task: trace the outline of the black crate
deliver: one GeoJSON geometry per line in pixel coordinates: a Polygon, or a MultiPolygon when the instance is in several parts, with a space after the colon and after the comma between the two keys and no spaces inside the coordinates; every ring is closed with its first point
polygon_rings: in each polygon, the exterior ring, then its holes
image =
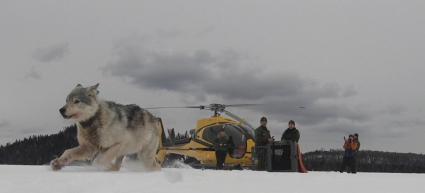
{"type": "Polygon", "coordinates": [[[270,172],[294,172],[298,171],[297,150],[297,144],[291,141],[277,141],[267,146],[266,170],[270,172]]]}

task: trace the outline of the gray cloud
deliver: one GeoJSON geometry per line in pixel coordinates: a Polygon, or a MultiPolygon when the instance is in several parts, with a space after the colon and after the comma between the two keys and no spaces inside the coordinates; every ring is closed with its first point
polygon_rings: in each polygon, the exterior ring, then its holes
{"type": "Polygon", "coordinates": [[[184,38],[191,38],[195,37],[200,38],[204,37],[209,34],[215,30],[215,27],[211,25],[189,32],[179,29],[175,28],[160,28],[155,31],[154,36],[155,36],[159,39],[163,39],[161,40],[167,39],[184,38]]]}
{"type": "Polygon", "coordinates": [[[159,37],[160,38],[175,38],[182,35],[182,32],[180,30],[174,29],[167,29],[159,28],[161,29],[157,29],[155,35],[159,37]]]}
{"type": "Polygon", "coordinates": [[[67,54],[69,50],[69,46],[68,43],[60,43],[52,45],[45,47],[36,49],[33,55],[33,58],[40,62],[43,62],[47,63],[60,60],[67,54]]]}
{"type": "Polygon", "coordinates": [[[394,115],[399,115],[407,111],[407,108],[406,107],[399,104],[392,104],[382,109],[378,112],[377,113],[389,114],[394,115]]]}
{"type": "Polygon", "coordinates": [[[215,29],[215,27],[211,25],[211,26],[206,27],[200,31],[194,34],[195,37],[202,37],[214,31],[215,29]]]}
{"type": "Polygon", "coordinates": [[[31,67],[30,71],[25,75],[25,78],[30,79],[40,80],[42,78],[40,73],[36,71],[35,67],[33,67],[35,66],[31,67]]]}
{"type": "Polygon", "coordinates": [[[4,128],[10,126],[10,123],[9,122],[5,120],[1,120],[0,123],[0,128],[4,128]]]}
{"type": "Polygon", "coordinates": [[[267,72],[267,69],[263,69],[252,63],[250,59],[242,56],[233,50],[225,50],[217,53],[213,53],[205,50],[197,50],[190,53],[176,52],[166,52],[150,50],[132,43],[121,42],[115,49],[115,59],[102,68],[104,73],[113,76],[120,77],[141,88],[173,91],[179,94],[197,96],[199,100],[211,96],[227,102],[248,102],[266,104],[255,109],[266,113],[287,118],[291,118],[301,121],[305,124],[316,124],[328,120],[340,120],[363,121],[368,119],[367,114],[343,105],[332,103],[333,100],[339,100],[356,95],[356,90],[352,87],[345,88],[335,83],[321,84],[313,80],[305,79],[294,73],[280,72],[267,72]],[[303,110],[297,109],[297,106],[306,106],[303,110]]]}

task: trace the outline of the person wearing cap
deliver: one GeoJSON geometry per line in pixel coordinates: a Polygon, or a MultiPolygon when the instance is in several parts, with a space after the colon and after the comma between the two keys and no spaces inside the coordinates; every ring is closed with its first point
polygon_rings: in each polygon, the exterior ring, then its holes
{"type": "Polygon", "coordinates": [[[270,133],[270,132],[267,128],[267,118],[263,116],[260,120],[260,126],[256,129],[255,130],[255,149],[257,160],[258,160],[257,165],[257,170],[265,170],[266,164],[265,166],[267,151],[266,147],[271,141],[272,143],[272,139],[270,133]]]}
{"type": "Polygon", "coordinates": [[[290,141],[298,143],[298,142],[300,138],[300,134],[298,130],[295,126],[295,121],[291,120],[290,120],[288,124],[288,128],[286,129],[282,135],[281,140],[282,141],[290,141]]]}

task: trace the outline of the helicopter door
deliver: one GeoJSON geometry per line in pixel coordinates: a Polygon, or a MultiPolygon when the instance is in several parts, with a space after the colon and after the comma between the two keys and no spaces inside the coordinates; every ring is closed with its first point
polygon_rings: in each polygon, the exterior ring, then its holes
{"type": "Polygon", "coordinates": [[[224,130],[226,134],[229,138],[229,140],[233,141],[234,147],[232,152],[230,152],[230,156],[237,159],[242,158],[245,154],[247,147],[247,138],[240,128],[236,126],[228,124],[220,124],[222,125],[217,125],[206,128],[203,133],[203,139],[213,144],[214,144],[214,140],[216,139],[218,134],[220,130],[224,129],[224,130]]]}

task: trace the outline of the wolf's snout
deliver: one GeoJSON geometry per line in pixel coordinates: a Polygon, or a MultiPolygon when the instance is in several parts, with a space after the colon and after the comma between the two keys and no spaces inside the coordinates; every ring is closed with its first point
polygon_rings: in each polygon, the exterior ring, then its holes
{"type": "Polygon", "coordinates": [[[63,107],[59,109],[60,114],[64,117],[66,117],[65,113],[66,109],[63,107]]]}

